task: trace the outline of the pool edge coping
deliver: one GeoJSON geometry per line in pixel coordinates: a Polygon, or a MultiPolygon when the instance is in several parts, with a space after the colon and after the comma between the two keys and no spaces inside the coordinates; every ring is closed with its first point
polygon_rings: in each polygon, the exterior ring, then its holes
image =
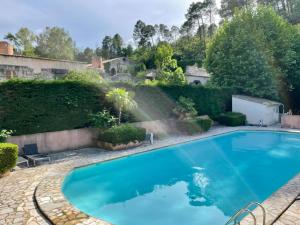
{"type": "MultiPolygon", "coordinates": [[[[109,157],[109,159],[97,160],[92,160],[88,162],[77,164],[79,165],[70,164],[64,171],[60,171],[60,174],[56,174],[43,179],[38,185],[34,194],[34,198],[37,204],[38,209],[53,225],[61,225],[71,221],[79,222],[75,224],[108,225],[112,225],[112,224],[90,216],[77,209],[67,200],[62,192],[63,183],[66,175],[75,169],[109,161],[145,153],[180,144],[184,144],[195,141],[208,138],[232,133],[242,131],[270,131],[294,133],[300,133],[300,131],[296,130],[280,128],[276,128],[238,127],[218,131],[208,132],[200,135],[182,138],[183,140],[174,141],[170,143],[164,143],[159,146],[152,146],[143,147],[138,151],[127,151],[118,155],[109,157]]],[[[281,215],[300,193],[300,172],[279,189],[272,194],[269,198],[265,200],[262,204],[267,210],[267,221],[266,225],[270,225],[275,222],[279,215],[281,215]],[[279,205],[278,201],[281,201],[281,207],[274,207],[279,205]],[[293,191],[287,197],[285,193],[293,191]]],[[[252,224],[251,218],[248,216],[242,220],[241,225],[247,225],[252,224]]],[[[261,212],[255,208],[254,213],[259,222],[262,216],[261,212]]]]}

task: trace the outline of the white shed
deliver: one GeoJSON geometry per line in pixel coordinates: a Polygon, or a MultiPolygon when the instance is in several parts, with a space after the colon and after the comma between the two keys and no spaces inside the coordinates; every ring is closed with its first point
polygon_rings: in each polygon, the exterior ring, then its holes
{"type": "Polygon", "coordinates": [[[239,95],[233,95],[232,98],[232,111],[235,112],[239,112],[245,114],[247,118],[247,123],[250,125],[265,125],[267,126],[275,124],[280,122],[280,110],[283,114],[284,108],[283,104],[278,102],[272,101],[266,99],[247,96],[239,95]]]}

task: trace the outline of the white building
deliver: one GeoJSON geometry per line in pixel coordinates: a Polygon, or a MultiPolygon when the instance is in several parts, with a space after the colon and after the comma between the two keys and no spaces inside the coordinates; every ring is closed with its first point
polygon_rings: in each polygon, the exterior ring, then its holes
{"type": "Polygon", "coordinates": [[[199,68],[195,65],[193,66],[187,66],[185,75],[188,83],[191,84],[201,84],[203,85],[207,83],[210,78],[210,74],[203,68],[199,68]]]}
{"type": "Polygon", "coordinates": [[[280,116],[284,111],[284,105],[281,103],[265,99],[246,96],[240,95],[236,95],[232,96],[232,111],[235,112],[239,112],[245,114],[247,118],[247,123],[250,125],[262,125],[267,126],[275,124],[280,122],[280,116]]]}

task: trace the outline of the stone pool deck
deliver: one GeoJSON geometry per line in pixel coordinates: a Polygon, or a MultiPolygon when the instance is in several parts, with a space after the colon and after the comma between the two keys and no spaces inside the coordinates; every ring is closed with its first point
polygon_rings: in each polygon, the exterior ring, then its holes
{"type": "MultiPolygon", "coordinates": [[[[34,168],[18,169],[6,177],[0,179],[0,225],[39,225],[54,224],[58,225],[91,224],[107,225],[108,223],[90,217],[73,208],[64,198],[60,190],[62,180],[65,174],[74,168],[90,164],[104,161],[151,150],[171,145],[237,130],[274,130],[274,128],[261,128],[252,127],[232,128],[219,127],[211,129],[209,132],[203,134],[190,137],[171,137],[161,141],[157,141],[154,145],[146,145],[134,149],[115,152],[92,148],[54,154],[52,156],[54,163],[39,166],[34,168]]],[[[280,225],[293,225],[300,224],[300,201],[296,201],[290,206],[300,192],[300,178],[298,176],[290,182],[292,186],[285,186],[271,197],[271,200],[266,207],[268,218],[275,218],[281,213],[284,212],[282,216],[273,224],[280,225]],[[283,210],[279,212],[283,208],[288,210],[283,210]]],[[[279,128],[275,128],[277,130],[288,131],[279,128]]],[[[269,219],[269,225],[273,222],[269,219]]]]}

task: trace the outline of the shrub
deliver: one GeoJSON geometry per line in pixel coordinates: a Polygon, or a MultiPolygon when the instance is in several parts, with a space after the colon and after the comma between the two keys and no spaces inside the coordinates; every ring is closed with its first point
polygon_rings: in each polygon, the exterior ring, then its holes
{"type": "Polygon", "coordinates": [[[202,131],[206,131],[205,132],[209,130],[213,124],[213,121],[209,118],[199,118],[195,120],[195,122],[200,128],[201,126],[202,131]]]}
{"type": "Polygon", "coordinates": [[[178,122],[179,130],[190,135],[197,134],[195,133],[205,132],[209,130],[213,123],[213,122],[211,119],[207,118],[195,118],[197,119],[193,119],[183,120],[178,122]]]}
{"type": "Polygon", "coordinates": [[[11,130],[7,130],[3,129],[5,130],[0,130],[0,143],[2,143],[6,141],[9,136],[11,136],[12,132],[13,133],[11,130]]]}
{"type": "Polygon", "coordinates": [[[2,143],[0,143],[0,175],[12,169],[16,166],[16,164],[18,157],[18,146],[14,144],[2,143]]]}
{"type": "Polygon", "coordinates": [[[194,107],[195,104],[192,99],[183,97],[184,96],[180,96],[176,106],[173,110],[174,113],[179,116],[180,119],[189,118],[191,118],[197,115],[197,112],[195,108],[194,107]]]}
{"type": "Polygon", "coordinates": [[[98,128],[109,128],[114,126],[117,125],[117,118],[110,114],[111,113],[107,110],[104,110],[95,114],[91,114],[90,117],[90,121],[92,126],[98,128]]]}
{"type": "Polygon", "coordinates": [[[99,73],[93,70],[87,70],[89,69],[82,71],[71,71],[66,74],[63,78],[64,80],[79,81],[95,83],[101,84],[105,82],[104,81],[102,77],[101,77],[99,73]]]}
{"type": "Polygon", "coordinates": [[[128,144],[128,143],[137,141],[140,142],[145,140],[146,130],[143,128],[137,128],[131,125],[129,125],[125,124],[125,125],[118,126],[110,128],[99,133],[99,140],[103,142],[106,142],[111,143],[115,145],[122,144],[128,144]]]}
{"type": "Polygon", "coordinates": [[[2,128],[9,130],[14,130],[14,135],[28,134],[55,131],[65,130],[86,127],[89,123],[89,114],[98,112],[105,108],[112,108],[112,104],[109,104],[105,99],[104,91],[100,86],[90,83],[75,81],[41,81],[33,80],[29,81],[15,80],[0,83],[0,123],[2,128]]]}
{"type": "Polygon", "coordinates": [[[228,126],[242,126],[246,124],[246,116],[244,114],[235,112],[229,112],[222,114],[219,118],[219,123],[228,126]]]}

